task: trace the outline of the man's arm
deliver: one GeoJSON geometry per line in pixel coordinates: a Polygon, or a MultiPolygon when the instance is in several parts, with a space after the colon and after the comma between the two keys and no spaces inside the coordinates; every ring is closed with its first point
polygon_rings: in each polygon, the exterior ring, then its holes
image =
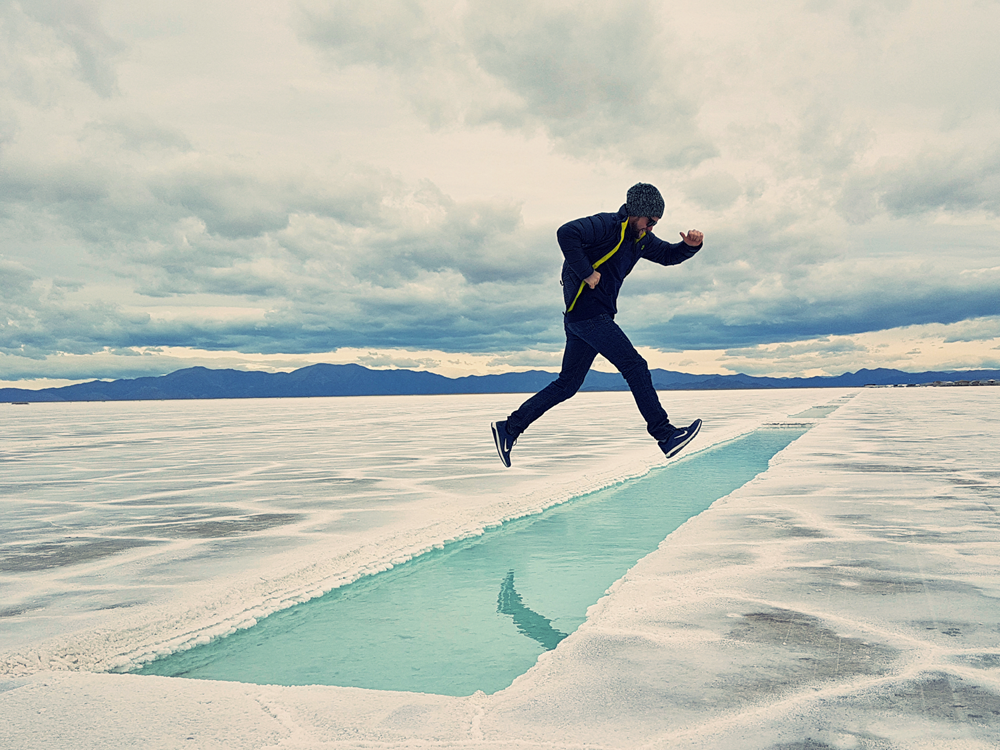
{"type": "Polygon", "coordinates": [[[639,243],[643,244],[642,256],[647,259],[665,265],[675,265],[691,258],[702,248],[704,236],[702,232],[691,229],[688,233],[680,232],[683,241],[676,243],[669,243],[649,234],[639,243]]]}
{"type": "Polygon", "coordinates": [[[557,239],[567,264],[575,276],[581,280],[586,280],[591,287],[595,286],[600,277],[585,254],[584,247],[591,247],[607,241],[620,226],[616,214],[602,213],[568,222],[557,230],[557,239]]]}

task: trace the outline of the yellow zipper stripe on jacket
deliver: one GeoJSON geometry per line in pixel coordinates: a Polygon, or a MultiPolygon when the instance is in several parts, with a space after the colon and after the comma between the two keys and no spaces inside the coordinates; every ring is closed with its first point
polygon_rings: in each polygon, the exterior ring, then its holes
{"type": "MultiPolygon", "coordinates": [[[[621,235],[618,243],[611,251],[594,263],[592,267],[596,270],[599,266],[612,257],[620,248],[623,243],[628,222],[628,218],[622,223],[621,230],[621,235]]],[[[572,311],[583,290],[586,285],[586,281],[581,281],[580,286],[572,302],[565,312],[568,313],[572,311]]]]}

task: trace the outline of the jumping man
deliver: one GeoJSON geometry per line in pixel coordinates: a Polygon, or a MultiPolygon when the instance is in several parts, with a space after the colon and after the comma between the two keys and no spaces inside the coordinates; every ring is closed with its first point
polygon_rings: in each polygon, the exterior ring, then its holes
{"type": "Polygon", "coordinates": [[[701,427],[700,418],[682,429],[671,425],[653,386],[647,363],[614,320],[618,295],[624,279],[642,257],[665,266],[676,265],[694,256],[702,248],[703,234],[699,231],[680,232],[683,242],[669,243],[654,237],[650,230],[662,218],[665,203],[660,193],[652,184],[638,183],[627,191],[626,202],[617,213],[600,213],[564,224],[557,232],[557,239],[564,258],[561,280],[565,301],[564,327],[567,339],[559,376],[544,389],[527,400],[505,420],[491,424],[497,450],[504,465],[510,467],[510,453],[519,435],[548,410],[571,397],[579,390],[596,356],[600,354],[612,363],[624,377],[647,424],[647,429],[667,457],[675,455],[693,439],[701,427]]]}

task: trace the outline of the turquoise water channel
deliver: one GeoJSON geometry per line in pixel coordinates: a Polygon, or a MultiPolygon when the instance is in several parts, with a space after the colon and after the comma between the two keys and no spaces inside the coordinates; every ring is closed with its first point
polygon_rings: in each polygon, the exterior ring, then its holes
{"type": "Polygon", "coordinates": [[[310,601],[270,615],[248,630],[147,663],[137,673],[281,685],[323,684],[464,696],[480,690],[490,694],[504,688],[585,621],[586,611],[640,559],[654,550],[673,530],[766,469],[770,458],[806,431],[801,427],[761,430],[657,468],[648,475],[582,496],[533,516],[511,521],[478,537],[454,543],[310,601]]]}

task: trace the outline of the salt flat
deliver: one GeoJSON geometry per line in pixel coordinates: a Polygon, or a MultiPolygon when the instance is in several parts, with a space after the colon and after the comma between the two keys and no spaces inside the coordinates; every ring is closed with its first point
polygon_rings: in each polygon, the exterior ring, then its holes
{"type": "MultiPolygon", "coordinates": [[[[314,400],[303,410],[278,401],[229,406],[163,405],[159,419],[124,415],[118,441],[94,436],[92,445],[65,425],[71,404],[18,414],[13,438],[4,448],[4,560],[1,638],[0,744],[5,747],[295,748],[334,747],[995,748],[1000,742],[1000,586],[998,575],[1000,439],[995,388],[663,394],[671,414],[706,418],[701,447],[824,404],[838,406],[773,461],[770,470],[683,526],[628,572],[590,612],[586,623],[504,692],[460,698],[328,687],[291,688],[95,673],[221,632],[432,546],[646,469],[659,460],[626,394],[581,394],[517,445],[514,470],[501,469],[484,424],[508,411],[517,396],[314,400]],[[89,540],[136,539],[156,544],[92,547],[93,556],[73,562],[60,551],[72,522],[89,540]],[[176,508],[210,507],[206,486],[220,492],[231,512],[212,518],[215,527],[176,508]],[[64,438],[41,450],[28,436],[61,413],[64,438]],[[413,423],[437,441],[438,453],[413,443],[413,423]],[[142,531],[123,508],[155,508],[142,531]],[[329,486],[336,479],[366,480],[344,495],[329,486]],[[158,473],[168,485],[138,490],[137,481],[158,473]],[[129,459],[95,469],[87,456],[114,456],[129,459]],[[89,504],[74,514],[69,498],[74,484],[89,504]],[[43,466],[66,479],[53,485],[43,466]]],[[[109,406],[94,404],[78,411],[80,424],[94,423],[109,406]]]]}

